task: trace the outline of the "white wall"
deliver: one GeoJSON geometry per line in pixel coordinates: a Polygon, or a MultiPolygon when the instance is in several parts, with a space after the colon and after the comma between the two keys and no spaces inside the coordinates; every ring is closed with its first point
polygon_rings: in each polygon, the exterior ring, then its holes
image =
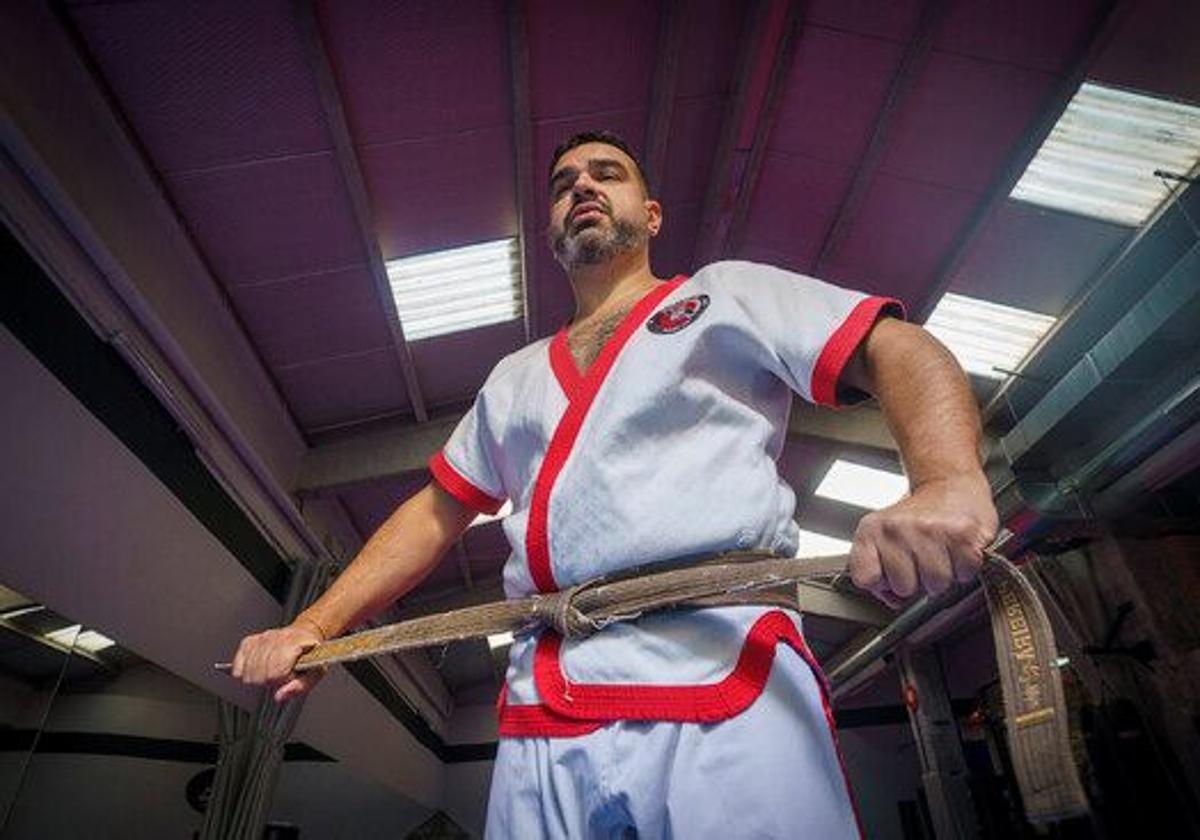
{"type": "MultiPolygon", "coordinates": [[[[33,757],[4,838],[129,838],[190,837],[204,819],[185,800],[186,783],[208,764],[107,755],[37,754],[33,757]]],[[[59,694],[51,706],[47,732],[90,732],[176,739],[200,743],[215,742],[216,698],[147,662],[129,669],[106,683],[59,694]]],[[[336,838],[403,837],[433,812],[338,763],[301,761],[284,763],[270,819],[300,825],[303,837],[336,838]]],[[[9,702],[0,704],[0,726],[33,727],[38,723],[49,697],[47,692],[23,690],[21,684],[2,679],[0,692],[9,702]]],[[[24,755],[18,752],[0,752],[0,812],[8,805],[24,755]]]]}

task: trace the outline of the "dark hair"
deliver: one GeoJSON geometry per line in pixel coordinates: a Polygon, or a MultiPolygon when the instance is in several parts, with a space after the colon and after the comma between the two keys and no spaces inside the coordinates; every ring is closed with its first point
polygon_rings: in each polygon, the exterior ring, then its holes
{"type": "Polygon", "coordinates": [[[556,164],[561,157],[569,151],[574,148],[587,143],[601,143],[615,147],[622,151],[634,162],[638,179],[642,186],[644,191],[648,193],[648,185],[644,176],[641,163],[637,156],[623,138],[612,132],[604,130],[580,132],[572,136],[558,146],[554,151],[549,166],[548,177],[553,176],[556,164]]]}

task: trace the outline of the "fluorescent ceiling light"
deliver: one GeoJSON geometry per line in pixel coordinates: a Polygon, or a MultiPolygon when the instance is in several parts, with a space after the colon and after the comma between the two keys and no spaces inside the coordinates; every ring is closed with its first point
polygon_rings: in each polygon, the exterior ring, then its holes
{"type": "Polygon", "coordinates": [[[799,542],[797,550],[794,556],[798,558],[821,557],[845,554],[849,552],[851,546],[850,542],[803,529],[799,533],[799,542]]]}
{"type": "Polygon", "coordinates": [[[1030,351],[1056,321],[1054,317],[947,292],[941,299],[924,326],[948,348],[967,372],[991,379],[1005,379],[1010,372],[1018,369],[1030,351]]]}
{"type": "Polygon", "coordinates": [[[512,644],[514,640],[514,634],[511,632],[502,632],[502,633],[490,635],[487,638],[488,643],[491,650],[507,646],[512,644]]]}
{"type": "Polygon", "coordinates": [[[499,520],[511,515],[513,508],[511,500],[506,500],[496,513],[492,514],[488,514],[482,513],[478,514],[468,527],[471,528],[491,522],[499,520]]]}
{"type": "Polygon", "coordinates": [[[1169,186],[1153,174],[1157,169],[1186,174],[1200,163],[1200,108],[1092,83],[1084,82],[1010,194],[1011,198],[1131,226],[1142,225],[1169,193],[1169,186]]]}
{"type": "Polygon", "coordinates": [[[523,296],[517,239],[511,238],[443,251],[388,261],[386,265],[388,280],[406,338],[411,341],[522,318],[523,296]]]}
{"type": "Polygon", "coordinates": [[[815,495],[863,508],[877,510],[893,504],[905,496],[909,489],[907,478],[903,475],[838,459],[830,468],[815,491],[815,495]]]}
{"type": "Polygon", "coordinates": [[[114,646],[115,642],[95,631],[82,629],[81,625],[71,625],[44,634],[44,638],[68,648],[73,646],[90,653],[95,653],[106,648],[114,646]]]}
{"type": "Polygon", "coordinates": [[[0,614],[0,619],[7,620],[11,620],[29,614],[40,612],[46,608],[42,605],[31,605],[17,608],[16,608],[0,614]]]}

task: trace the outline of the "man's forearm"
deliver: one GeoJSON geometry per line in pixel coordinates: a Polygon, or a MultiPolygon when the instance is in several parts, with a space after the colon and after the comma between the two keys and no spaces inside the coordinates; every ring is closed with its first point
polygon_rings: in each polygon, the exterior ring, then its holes
{"type": "Polygon", "coordinates": [[[435,485],[429,485],[415,495],[392,514],[368,541],[353,561],[324,594],[297,617],[294,622],[314,627],[328,640],[378,613],[416,586],[433,568],[439,559],[471,522],[475,514],[458,503],[435,485]]]}
{"type": "Polygon", "coordinates": [[[886,420],[896,440],[908,474],[914,489],[931,481],[969,476],[981,479],[981,429],[979,415],[967,378],[949,351],[922,329],[893,320],[885,320],[876,326],[869,337],[863,359],[866,388],[877,396],[886,420]]]}

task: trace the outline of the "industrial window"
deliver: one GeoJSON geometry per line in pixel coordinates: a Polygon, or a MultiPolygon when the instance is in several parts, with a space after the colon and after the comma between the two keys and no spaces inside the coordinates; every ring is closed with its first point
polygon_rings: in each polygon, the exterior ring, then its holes
{"type": "Polygon", "coordinates": [[[794,556],[798,558],[818,557],[845,554],[849,552],[851,546],[850,542],[808,530],[801,529],[799,533],[799,541],[797,550],[794,556]]]}
{"type": "Polygon", "coordinates": [[[905,496],[909,489],[908,480],[904,475],[838,459],[833,464],[822,479],[815,492],[817,496],[872,510],[877,510],[893,504],[905,496]]]}
{"type": "Polygon", "coordinates": [[[516,239],[511,238],[388,261],[386,267],[389,282],[406,339],[412,341],[517,319],[523,316],[523,296],[519,253],[516,239]]]}
{"type": "Polygon", "coordinates": [[[949,349],[967,372],[989,379],[1003,379],[1018,368],[1030,351],[1055,322],[1054,317],[951,293],[947,293],[941,299],[924,326],[949,349]]]}
{"type": "Polygon", "coordinates": [[[1200,162],[1200,107],[1086,82],[1080,88],[1010,194],[1011,198],[1125,225],[1140,226],[1166,198],[1171,187],[1155,174],[1156,169],[1186,175],[1200,162]]]}

